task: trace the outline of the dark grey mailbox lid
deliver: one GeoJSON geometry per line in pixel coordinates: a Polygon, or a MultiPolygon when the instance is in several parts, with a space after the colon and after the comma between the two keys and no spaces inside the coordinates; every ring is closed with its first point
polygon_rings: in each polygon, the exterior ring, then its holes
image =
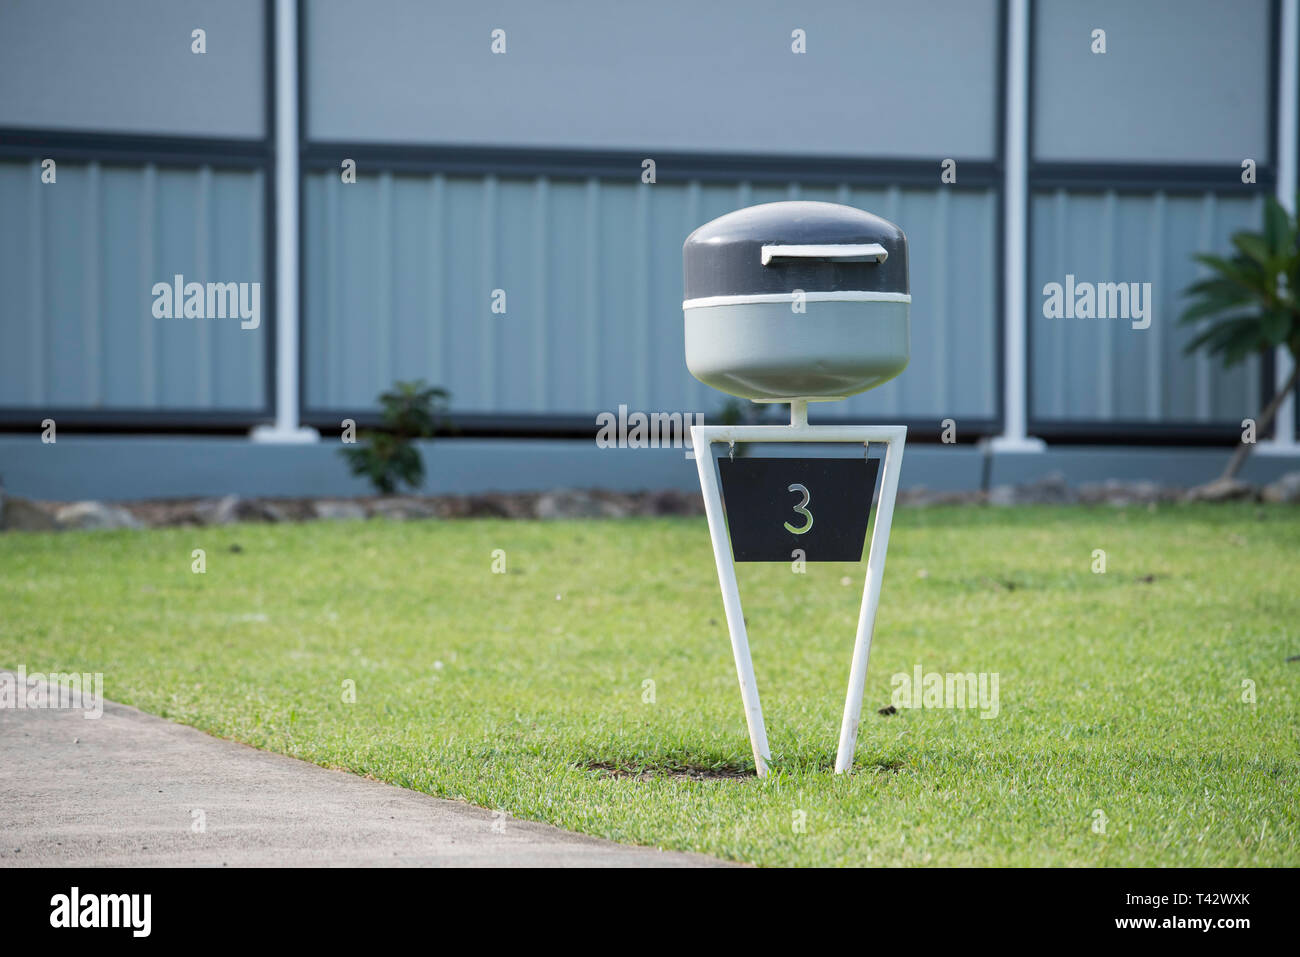
{"type": "Polygon", "coordinates": [[[898,226],[865,211],[838,204],[808,201],[789,201],[754,206],[729,213],[699,227],[688,236],[683,246],[684,296],[687,301],[714,297],[785,293],[798,289],[808,292],[859,291],[909,293],[906,237],[898,226]],[[806,254],[795,257],[773,256],[764,264],[763,246],[815,247],[820,246],[878,246],[886,254],[882,262],[878,256],[832,258],[806,254]]]}

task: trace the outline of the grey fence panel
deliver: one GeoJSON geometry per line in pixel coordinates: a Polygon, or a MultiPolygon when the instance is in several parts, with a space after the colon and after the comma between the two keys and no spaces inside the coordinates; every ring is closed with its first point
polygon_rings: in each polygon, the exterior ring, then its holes
{"type": "Polygon", "coordinates": [[[1090,0],[1038,0],[1033,6],[1033,156],[1040,161],[1089,162],[1239,163],[1246,158],[1269,163],[1270,93],[1270,0],[1141,0],[1090,0]],[[1095,30],[1105,30],[1106,52],[1093,52],[1095,30]]]}
{"type": "Polygon", "coordinates": [[[334,172],[309,175],[305,211],[304,380],[307,409],[362,413],[376,408],[376,395],[395,380],[422,378],[450,389],[456,412],[585,415],[618,408],[719,412],[727,397],[693,380],[684,365],[680,245],[693,227],[741,206],[790,198],[846,202],[894,219],[912,242],[913,365],[896,383],[826,410],[840,416],[992,419],[996,414],[996,195],[985,190],[871,189],[702,183],[645,185],[632,181],[376,174],[345,185],[334,172]],[[504,292],[504,314],[493,313],[494,289],[504,292]]]}
{"type": "Polygon", "coordinates": [[[0,126],[87,131],[254,138],[265,136],[266,75],[265,3],[261,0],[111,0],[5,0],[0,5],[0,126]],[[193,53],[192,31],[204,29],[206,53],[193,53]]]}
{"type": "Polygon", "coordinates": [[[997,194],[993,191],[972,192],[894,190],[853,192],[850,202],[900,224],[908,235],[912,298],[911,319],[911,361],[907,370],[887,385],[849,400],[844,411],[869,422],[891,417],[940,419],[954,417],[960,431],[962,419],[991,419],[997,416],[997,289],[1000,281],[997,231],[997,194]]]}
{"type": "Polygon", "coordinates": [[[361,9],[345,0],[319,0],[305,5],[308,131],[312,140],[856,156],[993,158],[996,149],[998,12],[996,0],[863,0],[793,7],[779,0],[712,2],[665,0],[650,7],[626,8],[596,0],[541,4],[525,0],[496,4],[436,4],[412,0],[372,0],[361,9]],[[504,30],[505,53],[492,53],[492,32],[504,30]],[[792,52],[795,29],[804,31],[807,53],[792,52]]]}
{"type": "Polygon", "coordinates": [[[1111,421],[1233,423],[1258,413],[1261,383],[1259,361],[1250,361],[1228,372],[1202,353],[1187,357],[1182,350],[1195,331],[1177,321],[1187,302],[1182,291],[1203,273],[1192,254],[1227,251],[1232,231],[1257,227],[1262,214],[1262,199],[1199,195],[1134,195],[1057,190],[1033,195],[1030,314],[1031,416],[1042,421],[1111,421]],[[1151,282],[1152,303],[1150,328],[1134,328],[1131,320],[1044,317],[1044,285],[1064,282],[1071,273],[1077,282],[1151,282]]]}
{"type": "Polygon", "coordinates": [[[181,274],[187,282],[264,282],[263,177],[260,171],[112,166],[59,162],[55,184],[42,184],[39,162],[0,162],[0,289],[0,408],[45,408],[240,411],[265,408],[265,350],[271,324],[271,302],[263,289],[260,329],[241,329],[239,319],[154,318],[152,286],[181,274]]]}

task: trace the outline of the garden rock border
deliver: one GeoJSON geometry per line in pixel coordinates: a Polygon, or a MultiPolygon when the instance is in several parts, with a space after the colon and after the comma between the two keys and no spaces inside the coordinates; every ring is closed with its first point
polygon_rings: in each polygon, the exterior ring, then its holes
{"type": "MultiPolygon", "coordinates": [[[[0,487],[0,530],[38,531],[222,525],[237,522],[357,521],[378,518],[401,521],[491,517],[530,520],[680,516],[703,516],[701,494],[676,490],[621,492],[597,489],[558,489],[545,492],[517,493],[493,492],[460,496],[427,496],[405,495],[352,498],[285,498],[226,496],[217,498],[106,503],[91,500],[71,503],[34,501],[6,495],[0,487]]],[[[1296,470],[1261,488],[1238,480],[1219,480],[1188,490],[1145,481],[1108,481],[1071,487],[1059,472],[1026,484],[996,486],[987,491],[934,491],[919,487],[898,492],[898,503],[907,506],[1078,504],[1122,507],[1184,502],[1260,501],[1276,504],[1300,504],[1300,472],[1296,470]]]]}

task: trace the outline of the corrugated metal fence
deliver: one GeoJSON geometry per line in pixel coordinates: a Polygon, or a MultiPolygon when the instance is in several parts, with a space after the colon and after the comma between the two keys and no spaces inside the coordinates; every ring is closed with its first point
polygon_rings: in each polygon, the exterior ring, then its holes
{"type": "Polygon", "coordinates": [[[450,389],[459,412],[586,414],[627,404],[630,408],[716,412],[725,398],[692,379],[684,366],[680,245],[693,227],[741,206],[793,198],[841,202],[874,211],[904,226],[912,246],[913,363],[906,377],[836,408],[837,415],[881,414],[936,419],[947,415],[992,419],[996,413],[996,194],[991,190],[866,189],[736,184],[646,184],[607,180],[482,178],[382,174],[343,184],[337,174],[313,174],[308,181],[304,234],[306,274],[304,321],[306,406],[310,410],[370,408],[376,393],[396,379],[425,377],[450,389]],[[505,314],[492,312],[494,289],[505,292],[505,314]]]}
{"type": "Polygon", "coordinates": [[[260,170],[186,169],[59,162],[56,184],[42,184],[40,162],[0,164],[0,407],[44,409],[131,410],[257,410],[266,407],[265,362],[270,310],[264,294],[262,327],[242,330],[238,320],[162,319],[154,317],[152,289],[156,282],[172,283],[178,273],[188,282],[264,282],[263,174],[260,170]]]}
{"type": "Polygon", "coordinates": [[[1258,226],[1262,216],[1262,199],[1202,195],[1121,195],[1113,191],[1086,193],[1057,190],[1034,195],[1031,211],[1030,379],[1032,416],[1039,421],[1083,421],[1234,423],[1258,413],[1261,387],[1260,362],[1256,359],[1228,371],[1202,352],[1188,357],[1182,349],[1195,332],[1177,321],[1187,303],[1181,292],[1203,272],[1192,256],[1195,252],[1227,252],[1231,232],[1258,226]],[[1065,283],[1068,274],[1078,282],[1150,282],[1153,302],[1149,328],[1140,329],[1120,319],[1044,318],[1042,289],[1047,282],[1065,283]]]}

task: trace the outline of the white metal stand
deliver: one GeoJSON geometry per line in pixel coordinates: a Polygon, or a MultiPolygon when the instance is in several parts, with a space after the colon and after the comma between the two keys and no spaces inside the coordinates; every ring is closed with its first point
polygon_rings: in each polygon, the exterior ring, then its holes
{"type": "Polygon", "coordinates": [[[756,442],[885,443],[886,452],[881,472],[880,491],[867,562],[867,571],[834,771],[841,774],[851,768],[857,737],[869,654],[882,580],[906,435],[905,426],[809,426],[805,401],[792,401],[790,426],[692,426],[691,435],[745,713],[758,776],[765,777],[770,756],[721,498],[719,477],[712,453],[712,443],[756,442]]]}

